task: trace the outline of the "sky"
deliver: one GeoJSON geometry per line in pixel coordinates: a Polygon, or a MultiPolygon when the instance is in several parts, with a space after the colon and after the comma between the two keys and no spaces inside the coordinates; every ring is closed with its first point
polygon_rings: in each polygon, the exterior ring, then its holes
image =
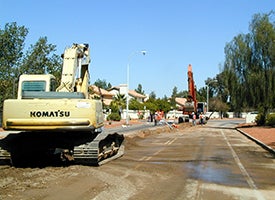
{"type": "Polygon", "coordinates": [[[70,46],[74,43],[89,43],[92,61],[89,68],[92,83],[99,79],[116,86],[127,83],[127,70],[129,66],[129,89],[136,89],[140,83],[146,94],[153,92],[160,98],[171,95],[174,87],[177,87],[178,91],[188,90],[187,73],[188,64],[192,64],[195,83],[198,89],[204,87],[206,78],[214,78],[221,70],[225,58],[224,51],[225,45],[233,39],[237,34],[249,32],[249,25],[254,14],[267,13],[275,9],[275,0],[269,0],[146,0],[83,0],[79,1],[65,0],[47,0],[42,1],[32,0],[0,0],[0,28],[4,29],[6,23],[16,22],[20,26],[25,26],[29,31],[25,43],[26,49],[37,42],[40,37],[47,37],[49,43],[56,45],[56,54],[61,55],[66,47],[70,46]],[[140,52],[146,50],[145,56],[140,52]]]}

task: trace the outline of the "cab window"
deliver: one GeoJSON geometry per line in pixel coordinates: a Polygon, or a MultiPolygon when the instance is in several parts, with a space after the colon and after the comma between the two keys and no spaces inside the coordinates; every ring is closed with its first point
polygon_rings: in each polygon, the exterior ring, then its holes
{"type": "Polygon", "coordinates": [[[56,91],[56,86],[57,84],[55,79],[53,78],[51,78],[50,83],[50,91],[56,91]]]}
{"type": "Polygon", "coordinates": [[[45,91],[46,89],[46,82],[44,81],[23,81],[22,84],[22,92],[27,91],[45,91]]]}

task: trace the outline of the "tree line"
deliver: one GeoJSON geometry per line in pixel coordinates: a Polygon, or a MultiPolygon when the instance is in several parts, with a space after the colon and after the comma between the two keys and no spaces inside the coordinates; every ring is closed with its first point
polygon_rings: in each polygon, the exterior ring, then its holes
{"type": "MultiPolygon", "coordinates": [[[[265,114],[269,111],[274,110],[275,94],[275,18],[274,11],[271,12],[263,14],[255,14],[249,24],[249,32],[236,35],[232,40],[225,44],[224,52],[225,54],[225,62],[219,66],[221,72],[214,77],[205,80],[205,87],[197,89],[197,101],[206,101],[209,95],[209,110],[216,111],[229,111],[236,112],[258,110],[262,110],[265,114]]],[[[56,50],[56,45],[48,43],[47,37],[40,37],[36,43],[25,48],[25,41],[29,31],[25,26],[19,26],[14,22],[5,24],[4,28],[0,28],[0,110],[2,110],[4,100],[10,98],[16,98],[17,87],[18,79],[20,74],[39,74],[50,73],[57,77],[57,80],[60,81],[62,62],[60,55],[55,54],[56,50]]],[[[139,105],[134,99],[130,104],[130,108],[141,109],[145,107],[151,110],[158,109],[168,110],[176,108],[175,97],[186,97],[189,91],[178,91],[178,87],[174,87],[170,97],[157,98],[153,90],[146,105],[139,105]]],[[[112,85],[104,80],[97,79],[94,84],[105,89],[112,87],[112,85]]],[[[142,94],[145,94],[141,84],[139,84],[136,91],[142,94]]],[[[121,101],[126,97],[118,97],[117,102],[121,101]]]]}
{"type": "Polygon", "coordinates": [[[275,104],[275,20],[274,10],[266,14],[256,14],[253,16],[249,26],[249,33],[242,33],[235,36],[225,47],[225,60],[222,71],[216,78],[220,84],[218,88],[220,97],[224,100],[230,97],[230,109],[235,112],[257,110],[262,110],[265,114],[269,111],[274,110],[275,104]]]}

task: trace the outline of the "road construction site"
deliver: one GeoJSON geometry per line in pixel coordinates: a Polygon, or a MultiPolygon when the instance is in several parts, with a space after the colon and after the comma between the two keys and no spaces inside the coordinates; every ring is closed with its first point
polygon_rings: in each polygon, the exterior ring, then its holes
{"type": "Polygon", "coordinates": [[[240,122],[239,120],[209,120],[208,124],[201,126],[192,126],[188,123],[184,123],[173,129],[166,125],[149,127],[139,130],[124,131],[125,140],[124,145],[124,156],[98,167],[80,165],[35,167],[15,168],[6,163],[0,163],[0,199],[77,199],[213,199],[217,197],[221,199],[273,199],[275,194],[275,164],[274,155],[235,129],[240,122]]]}

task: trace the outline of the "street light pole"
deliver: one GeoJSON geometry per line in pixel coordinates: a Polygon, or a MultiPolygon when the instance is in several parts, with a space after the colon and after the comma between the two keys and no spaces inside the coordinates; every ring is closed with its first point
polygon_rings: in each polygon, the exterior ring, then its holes
{"type": "Polygon", "coordinates": [[[146,51],[142,50],[143,51],[138,51],[134,52],[131,54],[130,55],[128,59],[127,70],[127,82],[126,97],[126,124],[128,127],[129,123],[129,75],[130,71],[129,73],[130,69],[130,60],[133,56],[134,55],[138,53],[142,53],[142,55],[145,55],[146,53],[146,51]]]}
{"type": "Polygon", "coordinates": [[[126,93],[126,125],[129,125],[129,71],[130,65],[128,61],[127,68],[127,79],[126,88],[127,86],[126,93]]]}
{"type": "Polygon", "coordinates": [[[209,85],[207,83],[206,87],[207,85],[207,113],[209,110],[209,85]]]}

